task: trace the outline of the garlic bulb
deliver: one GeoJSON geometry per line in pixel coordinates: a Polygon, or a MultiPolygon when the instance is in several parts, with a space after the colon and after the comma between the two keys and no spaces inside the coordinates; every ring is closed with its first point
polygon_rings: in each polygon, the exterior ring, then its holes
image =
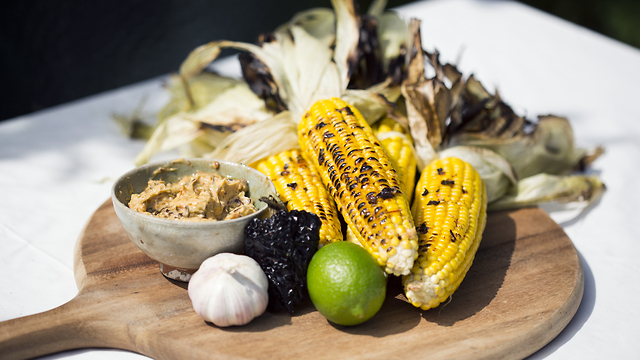
{"type": "Polygon", "coordinates": [[[243,325],[265,312],[268,302],[268,279],[257,262],[248,256],[225,253],[220,253],[204,261],[197,272],[192,275],[188,287],[188,292],[194,309],[201,318],[218,326],[223,327],[234,325],[243,325]]]}

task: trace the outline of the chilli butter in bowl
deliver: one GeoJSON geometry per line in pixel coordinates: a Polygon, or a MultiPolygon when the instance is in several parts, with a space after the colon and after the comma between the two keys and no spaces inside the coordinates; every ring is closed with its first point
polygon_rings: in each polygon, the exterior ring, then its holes
{"type": "Polygon", "coordinates": [[[151,258],[159,262],[160,269],[165,276],[174,280],[187,281],[205,259],[222,252],[242,253],[244,229],[251,219],[265,216],[268,209],[267,204],[258,199],[265,197],[277,198],[275,187],[265,175],[245,165],[226,161],[209,159],[180,159],[171,161],[157,162],[138,167],[122,175],[115,183],[112,189],[112,199],[115,211],[125,231],[133,243],[151,258]]]}

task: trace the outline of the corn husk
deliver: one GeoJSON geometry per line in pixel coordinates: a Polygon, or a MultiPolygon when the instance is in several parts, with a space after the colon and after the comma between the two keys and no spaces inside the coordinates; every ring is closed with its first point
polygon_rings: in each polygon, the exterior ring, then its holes
{"type": "Polygon", "coordinates": [[[221,94],[230,88],[243,83],[242,80],[226,77],[210,72],[203,72],[189,79],[188,84],[190,89],[191,99],[188,98],[182,79],[177,75],[170,76],[168,81],[166,87],[171,96],[170,100],[158,113],[158,119],[160,122],[165,119],[180,112],[188,112],[197,110],[205,106],[214,100],[221,94]]]}
{"type": "Polygon", "coordinates": [[[401,95],[399,86],[394,86],[390,85],[390,80],[373,86],[371,88],[362,90],[352,89],[348,89],[343,92],[341,98],[354,106],[358,109],[362,109],[360,112],[370,125],[393,111],[396,107],[395,103],[401,95]]]}
{"type": "Polygon", "coordinates": [[[456,157],[472,165],[478,172],[485,183],[490,211],[497,210],[511,209],[545,204],[553,202],[562,204],[571,203],[581,203],[585,206],[599,198],[606,188],[597,176],[579,175],[554,175],[541,173],[518,181],[515,171],[510,163],[500,155],[488,149],[466,146],[456,146],[444,150],[437,153],[441,158],[450,157],[456,157]]]}
{"type": "Polygon", "coordinates": [[[336,15],[336,40],[333,58],[339,73],[341,89],[346,89],[349,83],[351,75],[355,66],[358,61],[357,52],[360,35],[359,30],[359,16],[354,1],[346,1],[332,0],[332,4],[336,15]]]}
{"type": "Polygon", "coordinates": [[[210,152],[215,149],[218,143],[228,135],[238,130],[271,117],[271,113],[267,110],[263,101],[254,94],[244,82],[237,82],[219,91],[215,97],[196,111],[190,112],[182,111],[168,117],[159,123],[140,154],[134,159],[137,166],[148,162],[155,154],[175,149],[190,144],[183,153],[186,156],[201,156],[206,152],[210,152]]]}
{"type": "Polygon", "coordinates": [[[144,149],[134,160],[137,167],[148,162],[154,154],[175,149],[192,141],[202,135],[205,130],[197,123],[177,116],[168,118],[157,126],[150,138],[145,145],[144,149]]]}
{"type": "Polygon", "coordinates": [[[303,113],[318,99],[341,97],[358,108],[371,125],[383,117],[393,118],[409,130],[419,170],[438,157],[453,156],[463,159],[475,167],[487,185],[487,193],[492,209],[528,206],[554,201],[589,202],[603,192],[604,186],[596,177],[571,174],[576,170],[582,170],[598,158],[604,149],[587,150],[577,147],[569,120],[549,114],[532,120],[516,114],[497,91],[492,95],[473,75],[466,77],[453,64],[441,64],[438,51],[423,51],[419,19],[405,21],[396,13],[383,11],[387,1],[374,1],[366,14],[359,14],[357,4],[351,0],[332,0],[333,9],[314,8],[299,13],[272,32],[261,35],[257,45],[224,40],[210,42],[193,50],[181,65],[179,76],[172,78],[169,88],[173,98],[160,113],[158,125],[136,162],[143,163],[159,152],[177,148],[191,156],[212,157],[250,164],[260,159],[298,146],[296,128],[303,113]],[[207,73],[206,69],[224,47],[243,50],[239,57],[244,79],[229,79],[207,73]]]}
{"type": "MultiPolygon", "coordinates": [[[[350,65],[349,54],[353,53],[353,36],[335,39],[336,47],[334,52],[326,43],[326,34],[319,38],[311,34],[302,26],[293,23],[286,26],[287,31],[281,30],[268,37],[263,37],[264,41],[260,46],[246,43],[227,41],[215,41],[201,46],[192,51],[180,67],[181,77],[188,79],[198,74],[218,57],[222,48],[233,48],[249,52],[264,65],[265,71],[273,82],[272,86],[288,110],[294,114],[294,118],[298,118],[312,103],[321,98],[341,95],[346,86],[350,65]]],[[[336,1],[336,19],[337,33],[348,31],[356,21],[351,8],[344,2],[336,1]]]]}
{"type": "MultiPolygon", "coordinates": [[[[203,155],[250,163],[260,154],[265,157],[295,146],[290,132],[283,129],[272,131],[266,124],[282,124],[285,118],[296,124],[303,114],[316,100],[338,96],[346,97],[367,114],[368,118],[375,120],[385,115],[395,107],[393,103],[400,95],[399,86],[392,87],[387,83],[377,84],[368,89],[346,90],[357,59],[359,15],[353,1],[332,1],[334,8],[333,17],[325,10],[314,9],[298,14],[289,22],[281,26],[273,33],[262,36],[260,44],[256,45],[225,41],[215,41],[196,48],[181,65],[181,76],[186,84],[219,55],[221,48],[229,47],[247,51],[240,58],[244,76],[249,86],[265,103],[265,108],[273,112],[287,111],[287,115],[271,117],[265,124],[256,122],[237,132],[232,132],[215,145],[215,150],[203,155]],[[334,22],[334,33],[329,29],[334,22]],[[251,150],[247,148],[247,144],[252,144],[251,150]]],[[[198,133],[192,144],[202,143],[203,135],[198,133]]]]}
{"type": "Polygon", "coordinates": [[[129,114],[122,114],[116,113],[112,114],[112,117],[120,129],[120,130],[127,138],[148,140],[151,136],[155,127],[155,126],[144,120],[142,115],[142,111],[146,102],[147,98],[143,97],[139,102],[135,109],[129,114]]]}
{"type": "Polygon", "coordinates": [[[290,131],[283,131],[282,125],[283,119],[296,123],[295,119],[299,118],[305,104],[314,97],[335,96],[340,95],[338,71],[331,58],[332,54],[328,47],[319,45],[322,41],[310,36],[302,26],[293,25],[288,28],[288,32],[277,40],[266,42],[261,46],[229,41],[214,41],[199,47],[190,53],[181,66],[180,77],[183,92],[178,91],[162,113],[173,114],[160,123],[142,151],[136,159],[136,164],[147,163],[155,153],[182,147],[195,156],[216,156],[222,159],[246,162],[252,162],[256,149],[263,150],[262,156],[272,155],[283,146],[295,147],[298,143],[291,143],[290,131]],[[294,109],[279,116],[273,116],[273,106],[269,108],[264,100],[266,96],[258,97],[249,84],[243,81],[231,82],[219,82],[219,88],[226,87],[202,102],[201,80],[204,76],[202,72],[219,54],[222,48],[233,48],[248,51],[254,59],[250,59],[256,78],[260,78],[267,93],[280,102],[276,110],[294,109]],[[266,123],[271,126],[261,125],[251,128],[262,120],[270,120],[266,123]],[[246,144],[260,144],[255,148],[246,148],[246,144]],[[310,71],[325,68],[324,72],[310,71]],[[293,46],[296,38],[300,46],[293,46]],[[251,127],[237,134],[237,130],[251,127]]]}
{"type": "Polygon", "coordinates": [[[498,154],[488,149],[466,146],[456,146],[444,150],[438,153],[440,158],[453,157],[458,158],[472,165],[479,174],[485,183],[486,187],[487,197],[489,203],[493,202],[505,195],[518,181],[514,170],[510,163],[498,154]]]}
{"type": "MultiPolygon", "coordinates": [[[[319,99],[342,96],[359,108],[372,123],[392,111],[400,94],[399,84],[392,85],[391,81],[379,82],[369,79],[372,86],[365,89],[347,89],[358,62],[366,64],[379,59],[377,40],[378,28],[376,14],[381,14],[386,1],[375,1],[368,16],[361,17],[354,2],[347,0],[333,0],[333,10],[316,8],[299,13],[272,33],[261,35],[258,45],[224,40],[214,41],[195,48],[180,66],[179,81],[173,80],[170,89],[173,98],[159,114],[161,120],[147,144],[135,162],[139,164],[146,162],[156,153],[177,148],[194,156],[218,156],[223,159],[247,161],[255,156],[244,152],[233,153],[233,149],[239,151],[247,143],[264,143],[259,148],[267,150],[262,156],[270,156],[284,144],[291,144],[289,135],[285,132],[264,136],[266,128],[258,123],[285,111],[289,113],[286,117],[296,124],[309,106],[319,99]],[[207,74],[205,70],[225,47],[244,51],[239,57],[245,81],[234,80],[207,74]],[[254,98],[245,97],[244,108],[236,107],[234,101],[228,107],[220,106],[238,91],[239,81],[245,90],[250,89],[265,105],[258,107],[254,98]],[[365,44],[359,42],[361,31],[371,33],[370,42],[365,44]],[[376,56],[368,57],[365,47],[372,48],[376,56]],[[230,136],[240,130],[242,135],[230,136]]],[[[397,14],[389,23],[400,30],[397,14]]],[[[283,116],[268,122],[281,123],[283,116]]],[[[389,49],[394,46],[406,46],[394,43],[386,45],[389,49]]]]}
{"type": "MultiPolygon", "coordinates": [[[[216,150],[204,155],[238,162],[251,163],[260,159],[298,146],[297,140],[296,125],[304,111],[317,99],[338,96],[345,90],[349,68],[348,59],[337,60],[328,41],[335,38],[327,29],[327,24],[332,22],[332,18],[322,11],[316,10],[297,15],[293,21],[281,27],[271,35],[262,37],[261,46],[225,41],[212,42],[197,49],[188,56],[181,68],[182,78],[188,78],[204,68],[218,56],[220,48],[231,47],[250,52],[250,57],[246,57],[243,66],[243,71],[250,87],[260,95],[267,107],[281,112],[263,123],[256,123],[230,135],[217,145],[216,150]],[[319,14],[323,18],[319,21],[313,21],[314,14],[319,14]]],[[[350,23],[355,23],[353,10],[345,3],[335,15],[337,29],[344,28],[348,29],[350,23]]],[[[336,40],[336,48],[348,54],[349,45],[339,45],[344,42],[336,40]]]]}
{"type": "Polygon", "coordinates": [[[592,163],[603,151],[602,147],[591,150],[579,148],[575,145],[572,129],[568,119],[552,115],[540,116],[535,122],[518,115],[501,98],[500,93],[490,94],[472,74],[466,80],[462,73],[452,64],[440,64],[438,52],[429,53],[422,50],[419,28],[414,22],[409,28],[413,40],[409,67],[401,88],[412,137],[414,138],[419,167],[423,167],[437,156],[455,156],[461,158],[476,167],[487,186],[489,201],[493,209],[529,206],[555,201],[586,202],[592,201],[604,188],[597,178],[580,175],[568,175],[592,163]],[[427,73],[434,74],[427,78],[427,73]]]}
{"type": "Polygon", "coordinates": [[[176,75],[170,76],[164,86],[171,98],[156,115],[157,121],[156,125],[141,119],[141,113],[147,99],[143,98],[136,109],[129,115],[114,114],[113,117],[121,128],[122,132],[128,137],[134,139],[138,139],[149,140],[158,125],[163,122],[166,118],[181,112],[185,112],[194,111],[206,105],[212,101],[223,92],[232,87],[242,83],[242,80],[225,77],[209,72],[204,72],[192,78],[189,82],[193,97],[192,102],[187,98],[184,86],[180,77],[176,75]]]}
{"type": "MultiPolygon", "coordinates": [[[[298,26],[302,28],[311,36],[318,40],[324,47],[329,47],[335,42],[336,30],[336,17],[334,11],[332,9],[324,8],[312,8],[295,14],[290,21],[278,27],[274,32],[282,36],[286,35],[291,27],[298,26]]],[[[263,38],[268,36],[263,35],[263,38]]]]}
{"type": "Polygon", "coordinates": [[[413,137],[422,141],[416,145],[423,164],[429,161],[430,151],[420,151],[428,147],[424,140],[425,134],[431,146],[437,151],[459,145],[487,148],[499,154],[512,164],[518,177],[525,178],[539,173],[558,174],[567,174],[573,171],[587,154],[587,150],[576,147],[571,126],[567,119],[551,115],[539,117],[537,121],[532,121],[516,114],[501,98],[499,93],[490,94],[472,74],[467,80],[453,65],[440,63],[437,51],[433,53],[422,52],[419,30],[414,33],[413,51],[416,55],[411,60],[407,78],[402,85],[402,92],[406,102],[407,112],[413,137]],[[435,75],[428,79],[425,74],[427,70],[424,64],[428,64],[435,75]]]}
{"type": "Polygon", "coordinates": [[[372,1],[367,11],[367,15],[371,16],[375,18],[380,18],[384,13],[385,9],[387,5],[387,1],[385,0],[376,0],[372,1]]]}
{"type": "Polygon", "coordinates": [[[537,117],[537,121],[531,121],[515,114],[513,110],[501,100],[499,93],[491,96],[475,78],[471,77],[465,84],[464,99],[465,115],[451,119],[454,124],[448,129],[449,137],[448,146],[461,145],[476,146],[490,149],[500,154],[512,164],[520,178],[528,177],[539,173],[558,174],[567,174],[572,172],[583,157],[587,156],[587,150],[576,147],[571,126],[568,119],[551,115],[537,117]]]}
{"type": "Polygon", "coordinates": [[[597,176],[581,175],[576,175],[564,176],[545,174],[538,174],[521,180],[504,196],[490,204],[488,210],[499,210],[517,208],[537,205],[554,201],[559,203],[578,202],[589,203],[599,198],[607,187],[599,180],[597,176]]]}
{"type": "Polygon", "coordinates": [[[379,17],[378,36],[383,71],[399,83],[403,72],[407,65],[407,52],[410,46],[412,40],[410,34],[406,21],[395,12],[390,11],[383,14],[379,17]]]}
{"type": "Polygon", "coordinates": [[[281,152],[299,147],[296,122],[291,117],[293,113],[285,111],[265,121],[260,122],[231,134],[218,144],[216,150],[203,156],[204,157],[223,159],[240,163],[251,164],[265,157],[265,154],[273,155],[281,152]],[[267,141],[274,138],[279,140],[277,142],[267,141]]]}
{"type": "Polygon", "coordinates": [[[242,71],[244,77],[253,92],[264,101],[266,108],[276,113],[287,110],[287,105],[279,94],[278,87],[273,78],[266,65],[250,52],[242,52],[238,57],[242,71]]]}
{"type": "Polygon", "coordinates": [[[412,52],[415,55],[410,59],[406,77],[402,84],[401,89],[403,97],[411,134],[414,140],[415,151],[418,167],[420,171],[432,161],[437,158],[436,149],[429,137],[433,137],[436,126],[433,122],[435,118],[432,114],[434,109],[424,95],[424,93],[429,91],[429,84],[425,84],[426,80],[423,62],[424,64],[423,52],[416,50],[422,48],[422,41],[420,31],[420,21],[414,18],[409,25],[409,31],[411,40],[412,52]]]}

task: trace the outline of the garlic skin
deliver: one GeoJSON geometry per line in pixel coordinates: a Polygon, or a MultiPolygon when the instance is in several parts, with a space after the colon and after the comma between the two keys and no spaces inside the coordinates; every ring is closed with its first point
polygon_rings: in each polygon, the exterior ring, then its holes
{"type": "Polygon", "coordinates": [[[204,261],[198,270],[191,277],[188,287],[188,293],[195,311],[203,319],[220,327],[225,327],[233,325],[243,325],[265,312],[268,302],[268,279],[257,262],[248,256],[229,253],[220,253],[204,261]]]}

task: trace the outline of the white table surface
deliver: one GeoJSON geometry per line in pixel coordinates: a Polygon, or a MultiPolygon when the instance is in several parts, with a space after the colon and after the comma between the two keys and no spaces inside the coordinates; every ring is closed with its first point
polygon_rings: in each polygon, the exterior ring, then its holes
{"type": "MultiPolygon", "coordinates": [[[[572,218],[547,206],[552,218],[561,224],[581,255],[585,273],[585,293],[576,316],[556,339],[533,355],[532,359],[568,359],[639,358],[640,310],[636,303],[640,293],[637,283],[640,278],[640,233],[638,209],[640,194],[636,187],[640,174],[640,113],[638,85],[640,81],[640,51],[636,49],[518,3],[511,2],[441,1],[416,2],[401,8],[401,13],[422,19],[422,33],[425,49],[439,49],[443,61],[456,62],[465,74],[473,73],[492,90],[497,88],[505,100],[518,111],[532,117],[549,113],[566,116],[571,120],[578,145],[587,147],[603,145],[607,151],[593,166],[593,172],[600,174],[608,189],[603,198],[588,211],[572,218]]],[[[77,293],[73,272],[72,256],[74,245],[83,227],[96,208],[109,198],[110,188],[115,178],[133,167],[133,160],[144,143],[125,139],[110,115],[131,113],[143,98],[148,98],[142,115],[150,119],[168,97],[161,88],[165,77],[155,79],[0,123],[0,262],[4,267],[3,285],[0,289],[0,321],[28,315],[55,308],[72,299],[77,293]]],[[[90,349],[54,354],[48,358],[100,359],[135,359],[144,356],[120,350],[90,349]]],[[[226,73],[238,73],[236,62],[224,61],[217,66],[226,73]]],[[[153,159],[169,158],[176,154],[164,154],[153,159]]]]}

